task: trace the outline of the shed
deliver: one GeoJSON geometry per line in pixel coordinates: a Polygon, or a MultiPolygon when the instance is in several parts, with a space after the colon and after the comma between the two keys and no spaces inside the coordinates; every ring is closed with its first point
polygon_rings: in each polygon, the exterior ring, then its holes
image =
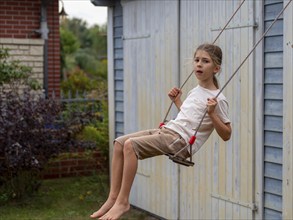
{"type": "MultiPolygon", "coordinates": [[[[293,61],[293,4],[292,2],[224,91],[230,105],[230,117],[233,129],[232,138],[227,142],[223,142],[216,134],[212,135],[204,146],[193,157],[196,165],[191,168],[180,166],[168,160],[165,156],[139,161],[139,166],[131,194],[131,204],[165,219],[293,219],[293,159],[292,155],[293,145],[293,101],[292,97],[293,83],[292,71],[293,61]]],[[[147,1],[131,0],[111,1],[91,0],[96,5],[108,6],[108,64],[110,144],[116,136],[143,129],[158,127],[170,103],[167,93],[171,87],[181,85],[191,71],[193,53],[198,45],[205,42],[212,42],[236,9],[240,4],[240,0],[231,1],[217,0],[204,1],[174,0],[147,1]]],[[[269,0],[253,1],[247,0],[215,44],[222,48],[224,57],[219,82],[223,85],[247,55],[259,38],[289,0],[269,0]]],[[[196,85],[196,80],[190,80],[183,90],[184,94],[196,85]]],[[[177,114],[176,109],[172,109],[171,118],[177,114]]]]}

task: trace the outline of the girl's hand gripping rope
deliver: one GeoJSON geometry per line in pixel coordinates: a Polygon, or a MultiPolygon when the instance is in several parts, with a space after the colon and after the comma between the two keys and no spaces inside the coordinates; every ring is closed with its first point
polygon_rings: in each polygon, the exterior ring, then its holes
{"type": "Polygon", "coordinates": [[[171,89],[168,94],[169,97],[176,106],[178,109],[179,111],[182,104],[181,98],[182,92],[180,88],[175,87],[171,89]]]}
{"type": "Polygon", "coordinates": [[[208,98],[207,101],[207,113],[210,115],[214,113],[216,106],[218,103],[216,98],[208,98]]]}
{"type": "MultiPolygon", "coordinates": [[[[171,108],[173,102],[175,104],[179,111],[182,104],[181,98],[182,92],[179,88],[175,87],[173,88],[169,91],[168,95],[172,102],[170,106],[167,114],[168,114],[171,108]]],[[[163,122],[160,123],[159,128],[160,128],[165,125],[165,123],[167,115],[166,116],[163,122]]]]}
{"type": "Polygon", "coordinates": [[[181,98],[182,92],[179,88],[175,87],[171,89],[168,94],[169,98],[174,102],[179,99],[181,98]]]}

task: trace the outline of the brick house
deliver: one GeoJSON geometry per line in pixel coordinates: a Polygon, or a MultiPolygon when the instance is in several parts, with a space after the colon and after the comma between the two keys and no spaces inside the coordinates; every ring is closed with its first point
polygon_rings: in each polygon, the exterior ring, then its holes
{"type": "Polygon", "coordinates": [[[54,91],[56,96],[60,96],[60,49],[59,26],[58,0],[0,0],[0,47],[9,48],[12,59],[20,60],[23,64],[32,67],[33,76],[42,83],[46,96],[51,97],[54,91]]]}

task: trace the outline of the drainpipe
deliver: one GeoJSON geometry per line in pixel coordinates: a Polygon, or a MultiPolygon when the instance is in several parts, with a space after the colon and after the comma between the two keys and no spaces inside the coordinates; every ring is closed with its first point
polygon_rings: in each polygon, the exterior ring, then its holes
{"type": "Polygon", "coordinates": [[[48,98],[48,37],[49,31],[47,21],[47,0],[42,0],[41,3],[41,14],[40,25],[40,29],[34,31],[37,33],[41,35],[41,37],[44,41],[44,64],[43,68],[44,76],[43,84],[43,88],[45,92],[45,97],[48,98]]]}

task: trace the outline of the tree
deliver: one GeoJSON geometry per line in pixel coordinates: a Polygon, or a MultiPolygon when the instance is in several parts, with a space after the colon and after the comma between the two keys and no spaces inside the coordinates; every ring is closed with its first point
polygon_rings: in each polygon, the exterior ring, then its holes
{"type": "Polygon", "coordinates": [[[70,30],[66,29],[61,26],[60,31],[61,50],[61,61],[62,79],[64,79],[65,78],[64,73],[67,70],[72,68],[69,63],[71,62],[67,61],[66,63],[66,58],[70,57],[73,54],[77,51],[80,45],[78,40],[70,30]]]}
{"type": "Polygon", "coordinates": [[[63,70],[65,70],[65,74],[63,78],[62,86],[63,92],[68,92],[69,89],[82,93],[81,87],[74,87],[76,81],[85,82],[84,77],[87,77],[89,85],[83,85],[83,88],[89,88],[97,90],[98,86],[102,94],[105,94],[107,90],[107,47],[106,30],[106,26],[101,26],[96,25],[92,27],[88,28],[87,23],[79,19],[73,18],[74,19],[69,19],[62,23],[61,28],[61,58],[63,70]],[[75,79],[79,78],[79,80],[75,79]]]}
{"type": "Polygon", "coordinates": [[[89,35],[92,40],[92,44],[91,46],[96,54],[98,59],[106,59],[107,57],[107,37],[106,32],[107,34],[106,27],[107,26],[103,26],[101,27],[97,25],[96,25],[89,29],[89,35]]]}

